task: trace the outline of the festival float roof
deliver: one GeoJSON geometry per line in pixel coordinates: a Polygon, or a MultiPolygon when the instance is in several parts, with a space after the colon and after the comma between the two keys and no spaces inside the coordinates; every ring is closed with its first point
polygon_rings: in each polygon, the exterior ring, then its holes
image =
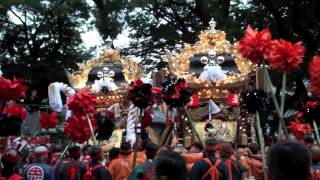
{"type": "MultiPolygon", "coordinates": [[[[202,99],[225,99],[230,90],[238,92],[247,83],[254,68],[251,62],[241,57],[236,48],[236,44],[231,44],[226,38],[226,32],[215,29],[216,24],[214,20],[210,20],[210,28],[201,32],[199,36],[199,40],[193,44],[184,44],[183,48],[178,50],[179,53],[173,55],[166,51],[166,54],[163,59],[168,62],[168,67],[169,71],[174,73],[179,78],[184,78],[200,97],[202,99]],[[218,56],[223,57],[223,61],[220,65],[227,73],[227,78],[216,83],[209,82],[199,79],[199,75],[205,66],[201,61],[202,57],[208,57],[212,51],[218,56]]],[[[143,77],[143,67],[131,58],[121,58],[119,50],[111,48],[112,46],[112,41],[109,37],[106,41],[106,48],[100,48],[99,57],[78,64],[79,70],[72,73],[67,72],[70,84],[73,88],[78,89],[91,85],[94,80],[97,79],[97,73],[103,71],[103,68],[107,67],[110,72],[108,76],[112,76],[114,78],[114,82],[120,87],[116,92],[109,92],[108,94],[98,93],[98,102],[108,104],[118,102],[123,102],[126,90],[127,82],[138,79],[143,77]]]]}
{"type": "Polygon", "coordinates": [[[165,59],[169,65],[169,69],[179,77],[186,79],[190,86],[196,90],[201,99],[215,99],[226,98],[226,97],[230,90],[237,91],[239,92],[242,87],[247,83],[254,69],[254,65],[249,61],[240,56],[236,48],[236,44],[231,44],[226,38],[226,32],[215,29],[216,24],[214,20],[210,20],[210,27],[206,30],[202,31],[199,36],[199,40],[194,44],[184,44],[184,46],[177,54],[173,55],[167,52],[165,59]],[[227,78],[216,83],[213,83],[199,79],[199,75],[205,65],[201,60],[204,56],[208,59],[212,51],[218,57],[223,57],[223,61],[220,65],[223,70],[227,71],[227,78]]]}

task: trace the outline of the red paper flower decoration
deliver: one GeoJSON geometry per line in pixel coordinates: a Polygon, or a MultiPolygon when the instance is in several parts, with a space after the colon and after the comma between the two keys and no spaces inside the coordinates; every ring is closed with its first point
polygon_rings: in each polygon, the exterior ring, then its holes
{"type": "Polygon", "coordinates": [[[309,69],[310,81],[310,90],[315,96],[320,97],[320,56],[314,56],[312,60],[309,65],[309,69]]]}
{"type": "Polygon", "coordinates": [[[27,116],[27,110],[21,105],[14,103],[13,103],[9,105],[4,108],[3,114],[10,118],[19,118],[23,120],[25,120],[27,116]]]}
{"type": "Polygon", "coordinates": [[[311,81],[309,88],[310,90],[315,96],[320,97],[320,84],[317,83],[313,81],[311,81]]]}
{"type": "MultiPolygon", "coordinates": [[[[70,139],[79,143],[82,143],[89,140],[91,136],[90,129],[87,122],[86,117],[87,116],[81,115],[83,116],[78,115],[80,116],[75,116],[69,117],[65,124],[64,131],[65,135],[70,139]]],[[[94,117],[89,117],[94,130],[95,132],[96,130],[96,121],[92,118],[94,117]]]]}
{"type": "Polygon", "coordinates": [[[188,103],[190,102],[191,97],[193,93],[192,90],[188,85],[184,79],[180,79],[176,80],[169,80],[163,83],[162,86],[162,98],[165,102],[165,103],[171,107],[182,107],[188,103]]]}
{"type": "Polygon", "coordinates": [[[238,50],[243,57],[246,58],[250,60],[254,63],[258,63],[264,60],[268,57],[268,51],[271,41],[271,34],[269,29],[267,28],[263,29],[261,32],[254,30],[249,24],[248,26],[245,33],[245,37],[240,40],[237,47],[238,50]]]}
{"type": "Polygon", "coordinates": [[[155,97],[154,96],[152,90],[152,86],[149,84],[142,83],[144,82],[140,80],[137,80],[133,82],[128,86],[128,99],[136,106],[141,109],[145,109],[154,104],[155,97]]]}
{"type": "Polygon", "coordinates": [[[309,65],[309,72],[310,78],[312,81],[317,80],[320,82],[320,56],[314,56],[309,65]]]}
{"type": "Polygon", "coordinates": [[[51,128],[55,128],[58,122],[58,115],[54,112],[50,114],[47,112],[41,112],[40,119],[39,117],[39,122],[41,127],[47,129],[51,128]]]}
{"type": "Polygon", "coordinates": [[[272,43],[270,53],[268,58],[267,59],[268,62],[271,67],[271,68],[282,71],[286,73],[289,73],[298,69],[300,64],[304,61],[302,60],[305,50],[305,49],[302,45],[301,41],[294,44],[291,43],[291,42],[281,39],[279,40],[274,40],[272,43]]]}
{"type": "Polygon", "coordinates": [[[315,108],[319,106],[319,102],[317,101],[307,101],[305,105],[306,108],[315,108]]]}
{"type": "Polygon", "coordinates": [[[295,121],[289,122],[292,123],[288,127],[291,133],[299,140],[303,140],[303,139],[306,135],[310,135],[312,131],[312,130],[309,124],[305,124],[301,123],[300,122],[297,118],[295,121]]]}
{"type": "Polygon", "coordinates": [[[23,85],[22,83],[26,82],[25,81],[21,79],[16,79],[14,76],[13,80],[10,80],[3,77],[0,77],[0,85],[1,83],[0,90],[0,98],[6,101],[7,100],[11,99],[12,100],[17,100],[17,99],[25,97],[25,92],[28,88],[28,87],[23,85]]]}
{"type": "Polygon", "coordinates": [[[72,96],[69,97],[68,100],[67,104],[70,110],[74,112],[73,113],[77,114],[94,113],[96,112],[95,107],[96,103],[97,105],[96,96],[89,94],[89,89],[85,88],[83,88],[77,93],[72,96]]]}

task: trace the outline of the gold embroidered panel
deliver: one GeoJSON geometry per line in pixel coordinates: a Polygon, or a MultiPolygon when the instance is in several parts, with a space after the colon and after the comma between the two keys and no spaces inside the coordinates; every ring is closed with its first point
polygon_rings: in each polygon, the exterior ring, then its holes
{"type": "Polygon", "coordinates": [[[204,141],[205,143],[205,139],[211,137],[217,140],[221,140],[227,142],[235,142],[236,137],[237,133],[237,122],[235,121],[227,121],[217,120],[213,120],[209,123],[212,124],[212,128],[209,133],[205,131],[205,127],[208,122],[209,121],[199,122],[195,122],[193,123],[203,143],[204,141]]]}

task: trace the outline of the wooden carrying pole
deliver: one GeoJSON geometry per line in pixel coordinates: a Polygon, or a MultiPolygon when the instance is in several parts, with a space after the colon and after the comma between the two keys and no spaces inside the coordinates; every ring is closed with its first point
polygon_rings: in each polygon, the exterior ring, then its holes
{"type": "MultiPolygon", "coordinates": [[[[140,138],[140,135],[141,131],[140,133],[136,133],[136,137],[134,147],[134,152],[133,161],[132,168],[133,170],[136,164],[137,157],[138,151],[139,142],[140,138]]],[[[135,128],[137,128],[137,125],[142,122],[143,113],[143,109],[140,109],[139,118],[137,123],[136,121],[136,125],[135,128]]]]}
{"type": "MultiPolygon", "coordinates": [[[[261,126],[259,113],[260,112],[256,111],[256,124],[258,135],[259,142],[260,146],[261,155],[263,164],[264,175],[264,179],[267,180],[268,180],[268,176],[267,171],[266,162],[264,149],[265,145],[264,141],[263,134],[261,126]]],[[[263,70],[260,68],[259,67],[256,71],[256,89],[258,90],[260,86],[259,85],[259,71],[263,70]]]]}

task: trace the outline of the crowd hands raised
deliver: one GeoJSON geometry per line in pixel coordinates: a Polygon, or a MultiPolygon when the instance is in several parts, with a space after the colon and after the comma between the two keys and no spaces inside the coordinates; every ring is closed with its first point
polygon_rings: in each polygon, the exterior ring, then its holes
{"type": "Polygon", "coordinates": [[[254,180],[260,180],[264,179],[264,171],[266,171],[268,179],[273,180],[315,180],[320,179],[320,147],[315,144],[314,138],[307,135],[302,143],[289,136],[290,137],[282,139],[277,143],[265,148],[266,165],[264,169],[261,153],[257,144],[252,144],[235,148],[232,143],[219,142],[214,139],[207,139],[204,143],[204,148],[201,143],[196,142],[186,149],[175,141],[170,145],[160,147],[148,140],[144,140],[139,144],[135,168],[133,165],[133,148],[130,143],[126,142],[122,143],[120,148],[114,148],[108,152],[103,152],[101,148],[97,145],[86,145],[81,147],[76,145],[71,146],[64,158],[60,161],[57,160],[63,149],[56,144],[50,145],[40,145],[32,149],[25,149],[21,151],[14,149],[7,149],[3,151],[1,159],[1,178],[12,180],[26,179],[33,180],[79,180],[83,179],[106,180],[112,179],[117,180],[146,180],[150,179],[155,180],[239,180],[243,179],[254,180]]]}

